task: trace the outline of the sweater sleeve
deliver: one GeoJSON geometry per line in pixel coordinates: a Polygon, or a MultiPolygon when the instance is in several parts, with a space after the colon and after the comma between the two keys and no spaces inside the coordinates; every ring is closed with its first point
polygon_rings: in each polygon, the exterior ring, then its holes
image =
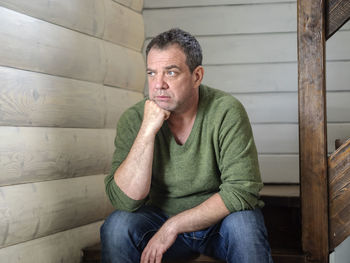
{"type": "Polygon", "coordinates": [[[249,120],[245,110],[241,103],[236,100],[224,113],[220,126],[219,137],[219,145],[220,151],[219,164],[219,168],[221,172],[221,184],[219,193],[223,200],[226,206],[230,212],[252,209],[263,206],[263,202],[259,198],[259,192],[263,186],[260,175],[257,152],[249,120]]]}
{"type": "Polygon", "coordinates": [[[113,156],[111,169],[109,175],[105,179],[105,186],[106,192],[113,206],[117,209],[131,212],[136,210],[144,204],[145,200],[136,200],[132,199],[125,194],[118,186],[115,182],[114,177],[115,172],[121,164],[126,158],[133,144],[139,130],[141,123],[142,118],[139,113],[134,110],[128,109],[121,117],[117,125],[117,132],[114,143],[115,145],[115,150],[113,156]]]}

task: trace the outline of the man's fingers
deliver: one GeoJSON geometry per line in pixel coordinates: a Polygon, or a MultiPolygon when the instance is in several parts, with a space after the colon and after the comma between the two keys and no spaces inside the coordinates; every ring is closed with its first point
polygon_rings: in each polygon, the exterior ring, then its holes
{"type": "Polygon", "coordinates": [[[162,258],[163,254],[161,253],[157,253],[156,256],[156,263],[161,263],[162,258]]]}

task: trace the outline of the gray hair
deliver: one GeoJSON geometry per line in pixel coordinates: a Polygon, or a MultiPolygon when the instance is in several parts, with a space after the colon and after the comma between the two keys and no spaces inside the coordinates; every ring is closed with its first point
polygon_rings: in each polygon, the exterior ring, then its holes
{"type": "Polygon", "coordinates": [[[147,45],[146,52],[146,58],[152,48],[165,49],[172,45],[177,44],[182,49],[186,56],[186,63],[188,66],[191,74],[197,66],[202,65],[202,51],[200,46],[196,38],[189,33],[182,30],[178,28],[174,28],[160,34],[152,39],[150,43],[147,45]]]}

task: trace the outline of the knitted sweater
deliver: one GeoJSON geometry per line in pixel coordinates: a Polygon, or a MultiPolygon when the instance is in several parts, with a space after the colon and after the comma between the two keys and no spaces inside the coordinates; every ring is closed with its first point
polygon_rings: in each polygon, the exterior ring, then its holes
{"type": "Polygon", "coordinates": [[[184,145],[177,144],[168,126],[166,120],[156,135],[152,171],[152,181],[149,196],[143,200],[134,200],[128,197],[116,184],[114,180],[114,174],[118,167],[125,159],[136,137],[142,122],[145,99],[127,110],[120,119],[117,126],[117,134],[115,140],[115,150],[110,174],[105,178],[106,192],[115,208],[128,211],[135,211],[145,203],[159,208],[169,215],[173,215],[198,205],[217,192],[230,212],[263,207],[263,202],[259,200],[259,192],[262,187],[256,149],[251,128],[248,117],[241,103],[232,96],[220,91],[201,85],[199,89],[199,101],[197,115],[190,134],[184,145]]]}

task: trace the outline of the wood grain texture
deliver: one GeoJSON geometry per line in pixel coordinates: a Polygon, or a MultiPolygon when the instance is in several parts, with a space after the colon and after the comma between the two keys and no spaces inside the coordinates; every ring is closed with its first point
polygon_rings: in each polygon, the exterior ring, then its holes
{"type": "Polygon", "coordinates": [[[0,126],[26,126],[49,127],[76,128],[97,128],[114,127],[121,114],[128,108],[144,97],[142,93],[115,88],[89,82],[70,79],[32,72],[3,67],[0,67],[0,126]]]}
{"type": "Polygon", "coordinates": [[[24,14],[68,28],[101,38],[104,30],[104,6],[103,1],[97,0],[77,0],[71,1],[49,0],[38,0],[34,1],[18,0],[0,0],[0,5],[13,10],[24,14]]]}
{"type": "Polygon", "coordinates": [[[144,28],[142,15],[126,7],[111,0],[79,0],[71,1],[49,0],[39,0],[32,2],[24,0],[0,0],[0,5],[27,15],[70,29],[74,30],[119,44],[140,51],[142,47],[144,38],[144,28]]]}
{"type": "Polygon", "coordinates": [[[0,41],[2,44],[0,47],[0,65],[40,72],[58,76],[62,76],[91,82],[104,83],[104,81],[109,85],[129,89],[136,89],[141,90],[145,79],[145,73],[143,58],[140,53],[108,42],[47,23],[15,12],[4,8],[0,8],[0,41]]]}
{"type": "Polygon", "coordinates": [[[296,3],[274,3],[276,4],[256,5],[220,6],[184,8],[166,9],[158,9],[144,10],[143,12],[145,23],[145,31],[146,37],[152,37],[175,26],[198,36],[209,35],[249,34],[256,33],[283,32],[295,32],[296,28],[296,3]]]}
{"type": "Polygon", "coordinates": [[[144,96],[142,93],[136,92],[120,89],[105,86],[105,90],[106,106],[107,110],[105,127],[115,129],[118,121],[123,112],[128,108],[133,105],[142,100],[144,96]]]}
{"type": "Polygon", "coordinates": [[[3,67],[0,67],[0,125],[5,126],[35,126],[58,127],[103,128],[106,110],[103,85],[89,82],[70,79],[32,72],[3,67]]]}
{"type": "Polygon", "coordinates": [[[330,249],[332,250],[345,240],[350,234],[350,193],[349,189],[350,173],[350,139],[349,139],[329,157],[328,162],[329,184],[329,206],[330,228],[329,232],[330,238],[330,249]]]}
{"type": "Polygon", "coordinates": [[[106,68],[105,57],[102,44],[100,40],[63,28],[18,13],[4,8],[0,8],[0,41],[2,44],[0,48],[0,65],[24,69],[56,75],[102,83],[106,68]]]}
{"type": "Polygon", "coordinates": [[[317,0],[298,0],[298,75],[299,97],[299,142],[301,198],[302,232],[302,247],[303,251],[307,256],[307,261],[314,262],[328,262],[329,253],[328,234],[328,193],[327,170],[327,133],[325,79],[325,19],[324,14],[325,2],[317,0]]]}
{"type": "Polygon", "coordinates": [[[150,8],[165,8],[178,7],[199,6],[197,7],[206,6],[228,5],[250,4],[257,4],[255,3],[263,4],[261,3],[292,2],[289,0],[202,0],[198,1],[178,0],[164,0],[160,1],[156,0],[144,0],[144,7],[145,9],[150,8]]]}
{"type": "Polygon", "coordinates": [[[52,180],[82,176],[105,173],[109,171],[113,149],[113,141],[115,133],[114,129],[67,129],[50,128],[0,127],[0,185],[6,185],[33,182],[52,180]]]}
{"type": "Polygon", "coordinates": [[[110,0],[103,0],[105,1],[97,0],[104,3],[105,9],[105,28],[103,36],[103,39],[110,41],[114,43],[134,49],[141,52],[144,40],[144,24],[142,15],[133,11],[128,8],[118,4],[110,0]]]}
{"type": "Polygon", "coordinates": [[[119,3],[136,11],[141,12],[143,8],[143,1],[145,0],[112,0],[115,2],[119,3]]]}
{"type": "Polygon", "coordinates": [[[81,252],[82,248],[86,247],[99,242],[99,229],[103,222],[100,221],[95,223],[65,231],[45,237],[0,249],[0,257],[3,262],[20,263],[24,262],[29,263],[47,262],[54,263],[73,263],[80,262],[81,258],[81,252]]]}
{"type": "Polygon", "coordinates": [[[2,209],[2,215],[0,218],[1,239],[0,247],[4,247],[38,238],[98,221],[103,219],[114,210],[105,194],[104,185],[104,181],[105,175],[97,175],[61,180],[56,180],[45,182],[15,185],[13,186],[4,186],[0,188],[1,193],[1,197],[0,201],[2,209]]]}
{"type": "Polygon", "coordinates": [[[113,44],[106,42],[105,41],[104,46],[107,56],[107,71],[104,80],[104,84],[107,85],[114,86],[131,90],[141,92],[143,91],[146,77],[145,76],[145,66],[143,56],[138,52],[129,49],[129,50],[113,44]]]}
{"type": "Polygon", "coordinates": [[[344,25],[350,18],[350,2],[347,0],[327,0],[326,3],[326,38],[328,39],[344,25]]]}

